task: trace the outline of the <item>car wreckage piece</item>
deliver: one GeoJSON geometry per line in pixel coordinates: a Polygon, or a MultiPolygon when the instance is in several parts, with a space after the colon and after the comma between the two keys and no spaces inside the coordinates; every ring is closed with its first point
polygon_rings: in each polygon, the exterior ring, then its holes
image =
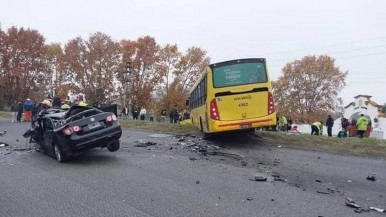
{"type": "Polygon", "coordinates": [[[116,112],[116,105],[104,107],[99,108],[86,106],[72,106],[69,110],[51,109],[41,111],[37,117],[31,122],[31,128],[22,135],[26,138],[30,137],[30,143],[34,144],[37,151],[44,153],[55,158],[60,162],[65,162],[72,156],[79,154],[83,151],[99,147],[106,148],[111,152],[119,150],[120,146],[120,138],[122,134],[121,127],[117,119],[116,112]]]}

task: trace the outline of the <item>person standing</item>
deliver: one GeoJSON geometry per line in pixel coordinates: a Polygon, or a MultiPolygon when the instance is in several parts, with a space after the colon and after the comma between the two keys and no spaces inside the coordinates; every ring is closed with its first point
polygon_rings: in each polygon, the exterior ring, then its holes
{"type": "Polygon", "coordinates": [[[288,133],[288,124],[287,119],[283,114],[280,118],[280,125],[281,127],[280,126],[281,129],[279,130],[283,131],[287,131],[288,133]]]}
{"type": "Polygon", "coordinates": [[[23,105],[21,102],[18,102],[18,111],[17,118],[17,122],[21,122],[21,118],[23,113],[23,108],[24,110],[23,105]]]}
{"type": "Polygon", "coordinates": [[[165,122],[166,121],[166,117],[167,113],[165,109],[164,108],[161,112],[160,117],[161,115],[161,122],[165,122]]]}
{"type": "Polygon", "coordinates": [[[149,114],[149,121],[152,122],[154,121],[154,110],[152,109],[150,109],[149,114]]]}
{"type": "Polygon", "coordinates": [[[332,115],[328,115],[328,117],[326,121],[327,132],[329,137],[332,137],[332,128],[334,124],[334,121],[332,117],[330,116],[332,115]]]}
{"type": "Polygon", "coordinates": [[[322,135],[323,133],[323,122],[314,122],[311,126],[311,135],[322,135]]]}
{"type": "Polygon", "coordinates": [[[172,112],[172,123],[176,124],[179,123],[179,113],[177,109],[174,109],[172,112]]]}
{"type": "Polygon", "coordinates": [[[17,117],[19,109],[18,106],[17,101],[14,101],[11,107],[12,117],[12,123],[18,122],[17,121],[17,117]]]}
{"type": "Polygon", "coordinates": [[[139,107],[135,106],[134,107],[132,110],[133,119],[136,120],[138,120],[139,112],[138,108],[139,107]]]}
{"type": "Polygon", "coordinates": [[[365,115],[363,114],[361,114],[361,115],[358,119],[356,123],[357,129],[357,133],[359,137],[359,138],[363,138],[364,134],[367,129],[369,123],[367,118],[363,116],[365,115]]]}
{"type": "Polygon", "coordinates": [[[142,107],[139,113],[140,117],[141,120],[145,120],[145,119],[147,112],[145,108],[143,107],[142,107]]]}
{"type": "Polygon", "coordinates": [[[29,122],[31,121],[32,113],[33,104],[31,100],[28,97],[24,104],[24,108],[25,114],[24,121],[29,122]]]}

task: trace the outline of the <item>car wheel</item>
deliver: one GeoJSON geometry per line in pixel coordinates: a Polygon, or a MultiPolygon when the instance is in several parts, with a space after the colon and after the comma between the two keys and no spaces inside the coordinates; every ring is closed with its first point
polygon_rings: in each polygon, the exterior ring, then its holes
{"type": "Polygon", "coordinates": [[[65,162],[67,159],[65,155],[58,145],[55,142],[54,147],[54,151],[56,160],[61,163],[65,162]]]}
{"type": "Polygon", "coordinates": [[[114,152],[118,150],[119,150],[120,146],[120,142],[118,141],[113,143],[112,143],[107,146],[107,148],[110,152],[114,152]]]}

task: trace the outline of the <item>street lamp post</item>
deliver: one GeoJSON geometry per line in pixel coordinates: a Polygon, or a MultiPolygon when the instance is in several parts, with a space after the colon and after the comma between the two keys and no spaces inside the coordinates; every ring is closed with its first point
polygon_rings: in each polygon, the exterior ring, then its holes
{"type": "Polygon", "coordinates": [[[124,95],[123,104],[125,109],[127,108],[127,114],[129,117],[130,103],[130,85],[129,87],[131,80],[131,60],[127,61],[125,66],[124,81],[124,95]],[[127,98],[129,98],[128,102],[128,106],[127,107],[126,103],[127,98]]]}

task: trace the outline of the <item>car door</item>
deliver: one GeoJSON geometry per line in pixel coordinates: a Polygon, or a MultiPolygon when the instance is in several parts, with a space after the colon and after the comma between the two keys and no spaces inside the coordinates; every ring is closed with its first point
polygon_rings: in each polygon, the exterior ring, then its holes
{"type": "Polygon", "coordinates": [[[51,119],[51,118],[46,117],[44,118],[43,119],[42,125],[43,129],[43,145],[47,152],[52,153],[53,153],[53,148],[54,132],[54,125],[52,120],[51,119]]]}

